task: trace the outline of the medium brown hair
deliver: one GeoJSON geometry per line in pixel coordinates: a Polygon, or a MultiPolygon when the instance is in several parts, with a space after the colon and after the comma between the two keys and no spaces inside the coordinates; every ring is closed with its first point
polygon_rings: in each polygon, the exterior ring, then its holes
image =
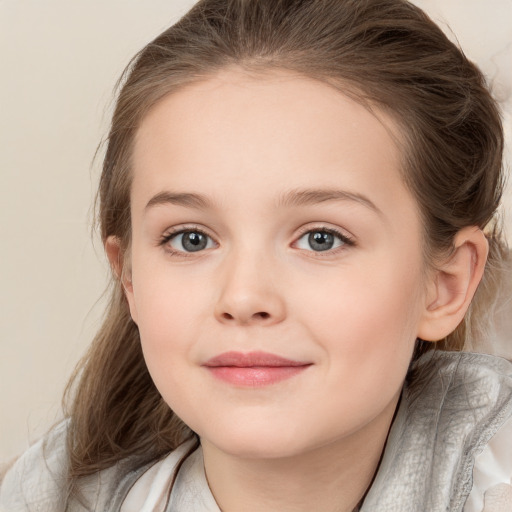
{"type": "MultiPolygon", "coordinates": [[[[400,127],[404,142],[402,176],[417,200],[424,223],[427,262],[450,251],[455,234],[464,226],[478,226],[486,231],[491,247],[486,274],[464,323],[441,344],[444,349],[459,350],[469,343],[470,336],[483,332],[479,321],[495,294],[496,270],[503,252],[498,225],[494,221],[502,190],[502,162],[503,136],[499,112],[479,71],[421,10],[404,0],[201,0],[180,21],[160,35],[135,56],[122,77],[106,149],[99,190],[98,215],[103,242],[110,236],[118,237],[125,252],[130,246],[130,222],[131,152],[135,135],[147,111],[166,95],[195,82],[206,79],[231,65],[253,72],[277,69],[286,70],[327,83],[367,106],[380,108],[391,114],[400,127]]],[[[110,303],[101,328],[67,388],[70,419],[68,441],[71,481],[109,466],[128,456],[136,456],[141,463],[157,459],[194,435],[168,407],[153,384],[143,358],[137,326],[132,322],[119,279],[113,278],[110,303]]]]}

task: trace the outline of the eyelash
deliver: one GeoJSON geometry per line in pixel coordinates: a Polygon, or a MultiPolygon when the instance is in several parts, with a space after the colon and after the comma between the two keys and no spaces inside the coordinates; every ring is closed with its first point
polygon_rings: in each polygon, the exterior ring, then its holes
{"type": "MultiPolygon", "coordinates": [[[[341,242],[341,246],[323,251],[318,251],[303,249],[302,250],[309,253],[311,257],[321,258],[331,256],[341,251],[346,250],[347,247],[352,247],[356,245],[354,240],[350,237],[333,228],[322,226],[317,227],[308,227],[301,230],[292,245],[295,246],[303,237],[309,233],[327,233],[335,237],[341,242]]],[[[187,233],[197,233],[213,241],[218,246],[217,242],[204,230],[199,227],[193,226],[188,226],[164,234],[159,241],[158,245],[164,247],[167,253],[171,255],[185,258],[193,256],[193,252],[176,250],[170,247],[169,242],[178,236],[187,233]]],[[[204,250],[196,251],[203,252],[204,250]]]]}
{"type": "Polygon", "coordinates": [[[341,242],[341,246],[323,251],[305,250],[306,252],[310,253],[310,256],[318,258],[327,257],[337,254],[339,252],[347,249],[347,247],[352,247],[356,245],[354,239],[341,232],[334,228],[322,226],[316,227],[307,227],[301,230],[294,244],[295,245],[306,235],[312,233],[326,233],[331,235],[338,239],[341,242]]]}
{"type": "MultiPolygon", "coordinates": [[[[166,233],[160,238],[158,245],[165,248],[166,252],[172,256],[184,257],[185,258],[192,256],[193,252],[182,251],[173,249],[169,244],[169,242],[180,235],[187,233],[196,233],[200,234],[209,239],[214,241],[215,244],[218,245],[208,233],[204,230],[198,227],[194,226],[189,226],[181,228],[166,233]]],[[[202,250],[197,252],[203,252],[202,250]]]]}

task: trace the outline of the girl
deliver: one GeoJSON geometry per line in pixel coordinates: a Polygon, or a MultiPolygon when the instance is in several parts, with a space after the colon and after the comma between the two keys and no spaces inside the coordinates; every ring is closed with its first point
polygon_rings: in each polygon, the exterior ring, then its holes
{"type": "Polygon", "coordinates": [[[403,0],[202,0],[178,23],[137,54],[123,78],[110,131],[99,192],[99,215],[102,237],[114,277],[111,301],[102,327],[68,388],[68,419],[22,456],[3,481],[0,503],[7,511],[326,511],[503,511],[512,509],[512,366],[506,360],[462,351],[486,335],[485,322],[506,253],[495,217],[501,194],[503,137],[499,114],[480,73],[420,10],[403,0]]]}

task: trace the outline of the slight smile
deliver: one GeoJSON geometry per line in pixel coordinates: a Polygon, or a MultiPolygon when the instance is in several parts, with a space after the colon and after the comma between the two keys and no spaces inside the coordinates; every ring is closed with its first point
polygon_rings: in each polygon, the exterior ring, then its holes
{"type": "Polygon", "coordinates": [[[223,353],[208,360],[203,366],[207,368],[216,378],[237,386],[252,387],[259,387],[273,384],[292,377],[302,372],[312,365],[313,363],[290,360],[274,354],[263,352],[254,352],[244,353],[231,351],[223,353]]]}

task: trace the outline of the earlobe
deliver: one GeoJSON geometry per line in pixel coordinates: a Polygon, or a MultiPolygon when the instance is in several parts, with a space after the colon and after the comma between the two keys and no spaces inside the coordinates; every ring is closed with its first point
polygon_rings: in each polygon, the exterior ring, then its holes
{"type": "Polygon", "coordinates": [[[483,275],[488,253],[488,242],[483,232],[477,227],[467,227],[458,232],[454,240],[454,250],[445,260],[438,264],[431,280],[422,319],[419,328],[418,337],[427,341],[437,341],[444,338],[454,331],[463,319],[483,275]]]}
{"type": "Polygon", "coordinates": [[[121,279],[122,269],[122,256],[121,252],[120,241],[117,237],[113,236],[109,236],[105,242],[104,246],[106,254],[113,272],[118,279],[121,279]]]}
{"type": "Polygon", "coordinates": [[[121,243],[118,237],[113,236],[109,236],[105,243],[105,250],[112,269],[116,276],[121,282],[125,291],[132,291],[131,272],[127,263],[126,257],[121,248],[121,243]]]}
{"type": "Polygon", "coordinates": [[[132,280],[131,279],[131,271],[129,267],[129,262],[126,261],[126,255],[122,252],[120,239],[114,236],[109,236],[104,245],[106,254],[112,269],[115,275],[120,282],[123,288],[125,296],[128,302],[132,318],[136,323],[136,310],[134,301],[132,280]]]}

